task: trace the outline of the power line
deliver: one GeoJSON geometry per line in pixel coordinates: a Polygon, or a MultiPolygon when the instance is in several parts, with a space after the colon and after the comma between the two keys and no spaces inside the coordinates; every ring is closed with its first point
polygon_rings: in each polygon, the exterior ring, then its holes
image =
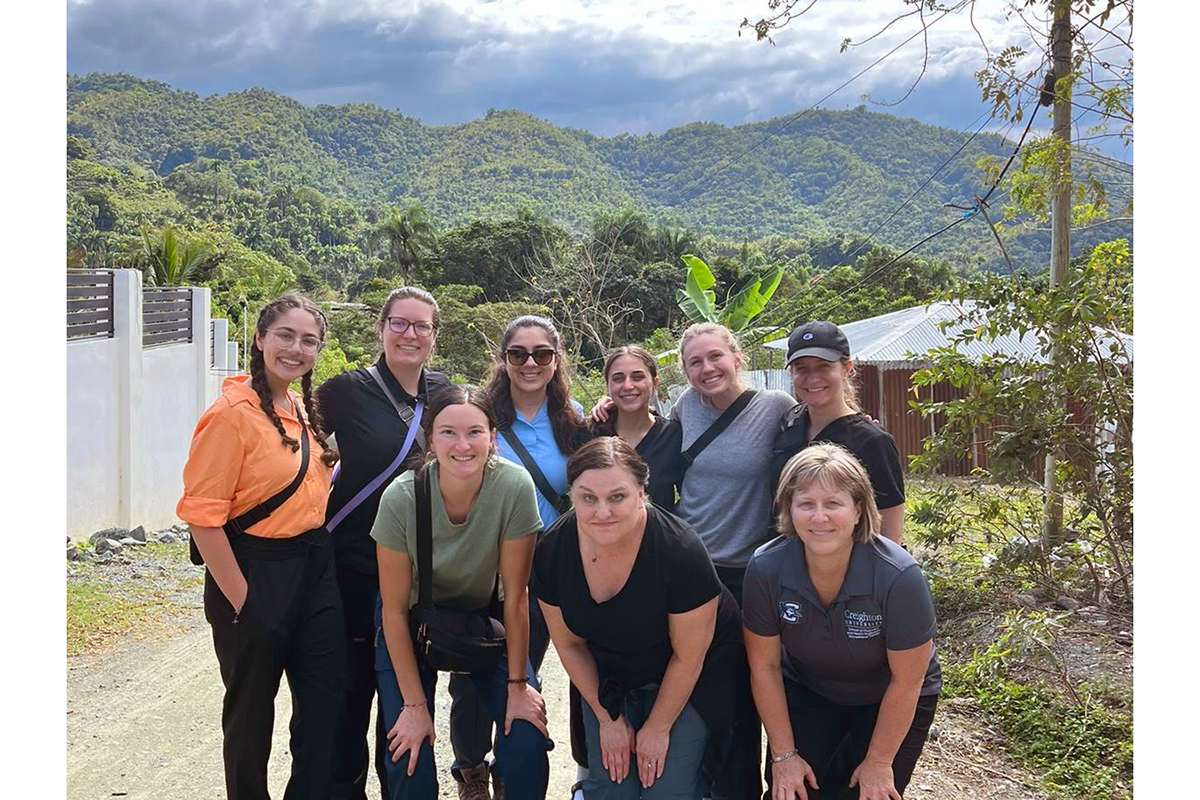
{"type": "MultiPolygon", "coordinates": [[[[809,310],[806,315],[810,318],[820,318],[846,302],[850,294],[875,276],[886,270],[923,245],[970,219],[983,207],[1000,184],[1028,135],[1036,114],[1030,114],[1029,121],[1024,131],[1015,146],[1011,155],[987,192],[982,198],[976,198],[976,204],[966,213],[937,231],[928,235],[879,267],[872,270],[834,298],[837,302],[819,309],[809,310]]],[[[766,336],[761,334],[750,343],[760,343],[766,336]]]]}
{"type": "Polygon", "coordinates": [[[955,6],[947,9],[939,16],[870,64],[808,107],[787,119],[775,131],[770,131],[760,140],[733,157],[728,157],[719,163],[717,167],[703,173],[681,192],[681,198],[676,206],[692,199],[688,194],[694,186],[698,188],[701,181],[710,179],[763,145],[786,128],[872,69],[919,36],[947,15],[961,8],[969,0],[964,0],[955,6]]]}
{"type": "MultiPolygon", "coordinates": [[[[938,166],[912,194],[891,212],[887,218],[869,234],[868,238],[845,258],[850,261],[869,244],[880,231],[921,192],[930,184],[937,174],[959,155],[971,143],[987,124],[986,119],[956,151],[938,166]]],[[[968,129],[984,116],[990,112],[986,110],[967,126],[968,129]]]]}

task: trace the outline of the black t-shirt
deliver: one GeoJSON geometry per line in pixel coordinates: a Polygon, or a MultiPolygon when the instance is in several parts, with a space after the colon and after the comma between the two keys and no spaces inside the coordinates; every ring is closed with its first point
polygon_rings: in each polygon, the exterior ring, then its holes
{"type": "MultiPolygon", "coordinates": [[[[536,550],[533,567],[533,591],[542,602],[558,607],[569,630],[587,643],[597,663],[602,691],[607,683],[626,691],[661,682],[673,652],[669,638],[668,615],[688,612],[720,595],[716,627],[703,670],[691,700],[708,723],[723,685],[726,696],[732,692],[730,678],[745,661],[742,645],[740,613],[732,596],[721,584],[700,538],[685,521],[649,505],[645,533],[626,584],[614,597],[600,604],[592,599],[583,570],[575,511],[568,512],[549,528],[536,550]]],[[[726,721],[731,710],[721,707],[722,721],[726,721]]]]}
{"type": "Polygon", "coordinates": [[[647,492],[651,500],[664,510],[675,513],[677,488],[682,483],[684,468],[682,456],[682,424],[678,421],[656,417],[654,424],[635,448],[649,466],[649,476],[647,492]]]}
{"type": "MultiPolygon", "coordinates": [[[[330,520],[363,488],[379,475],[397,456],[407,433],[407,426],[399,417],[393,405],[366,369],[360,368],[329,379],[316,390],[323,430],[335,434],[341,461],[339,474],[328,501],[326,521],[330,520]]],[[[338,568],[373,574],[377,571],[375,545],[369,536],[383,491],[390,481],[385,481],[343,520],[333,532],[338,568]]],[[[415,406],[416,399],[403,390],[381,356],[376,364],[383,380],[398,401],[415,406]]],[[[417,395],[425,398],[429,392],[449,385],[449,381],[439,372],[422,371],[417,395]]],[[[422,450],[415,439],[407,464],[414,463],[422,450]]]]}
{"type": "Polygon", "coordinates": [[[774,442],[771,469],[773,498],[783,468],[789,459],[810,444],[817,442],[829,442],[842,445],[857,457],[865,468],[871,481],[878,509],[885,509],[905,503],[903,471],[896,443],[891,435],[859,413],[848,415],[831,421],[812,441],[807,440],[811,422],[806,406],[797,406],[784,420],[783,425],[774,442]]]}

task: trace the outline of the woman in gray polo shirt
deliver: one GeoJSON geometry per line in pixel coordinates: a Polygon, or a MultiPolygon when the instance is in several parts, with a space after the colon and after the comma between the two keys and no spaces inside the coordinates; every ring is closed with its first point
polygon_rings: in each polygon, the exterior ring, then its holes
{"type": "Polygon", "coordinates": [[[791,458],[783,470],[775,500],[781,536],[757,549],[747,568],[743,606],[743,621],[755,701],[768,737],[771,766],[768,774],[773,800],[831,797],[857,785],[862,800],[899,799],[910,778],[935,712],[941,672],[932,643],[936,625],[929,587],[912,557],[895,543],[879,535],[880,519],[869,476],[858,460],[840,445],[817,443],[791,458]],[[834,759],[835,752],[844,745],[847,758],[834,759]]]}

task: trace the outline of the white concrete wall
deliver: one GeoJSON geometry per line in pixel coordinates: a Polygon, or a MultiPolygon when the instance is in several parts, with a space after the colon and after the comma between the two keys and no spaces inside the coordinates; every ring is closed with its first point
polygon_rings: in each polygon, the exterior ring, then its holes
{"type": "Polygon", "coordinates": [[[67,534],[74,536],[115,525],[119,514],[118,433],[118,343],[114,338],[68,342],[66,347],[67,363],[67,534]]]}
{"type": "Polygon", "coordinates": [[[149,529],[168,527],[175,522],[174,508],[182,493],[182,472],[197,419],[205,409],[196,407],[196,387],[207,383],[207,374],[198,375],[194,365],[196,349],[207,350],[204,342],[157,346],[143,351],[142,397],[140,415],[134,420],[135,454],[133,466],[132,518],[149,529]]]}
{"type": "Polygon", "coordinates": [[[193,289],[192,342],[142,348],[142,276],[134,270],[114,271],[114,336],[110,338],[67,342],[68,440],[67,534],[77,538],[110,526],[164,528],[175,522],[174,508],[182,492],[182,472],[197,419],[218,395],[223,376],[236,373],[237,344],[227,343],[225,321],[218,321],[216,365],[212,366],[208,289],[193,289]]]}

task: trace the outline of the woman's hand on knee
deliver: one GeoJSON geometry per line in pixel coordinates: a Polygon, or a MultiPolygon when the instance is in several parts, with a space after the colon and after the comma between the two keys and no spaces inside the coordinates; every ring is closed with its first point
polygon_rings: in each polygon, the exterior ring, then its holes
{"type": "Polygon", "coordinates": [[[890,763],[865,760],[855,769],[848,784],[850,788],[859,787],[861,800],[901,800],[901,796],[895,787],[893,769],[890,763]]]}
{"type": "Polygon", "coordinates": [[[612,783],[620,783],[628,776],[631,756],[636,752],[636,735],[623,714],[616,720],[607,719],[607,713],[600,721],[600,743],[603,767],[608,773],[612,783]]]}
{"type": "Polygon", "coordinates": [[[514,721],[518,719],[522,719],[530,723],[544,736],[549,738],[548,727],[548,721],[544,699],[537,690],[527,684],[509,684],[504,731],[505,735],[509,735],[514,721]]]}
{"type": "Polygon", "coordinates": [[[407,775],[411,777],[414,773],[421,746],[427,738],[431,747],[436,738],[433,722],[426,703],[416,705],[405,705],[396,722],[387,735],[389,749],[394,763],[398,762],[406,752],[410,754],[407,775]]]}
{"type": "Polygon", "coordinates": [[[800,756],[796,754],[781,761],[772,763],[772,800],[793,800],[798,797],[802,800],[807,800],[808,796],[805,783],[813,789],[819,789],[815,775],[810,765],[800,756]]]}
{"type": "Polygon", "coordinates": [[[669,744],[670,734],[670,729],[662,730],[645,724],[636,734],[636,746],[637,766],[639,778],[643,787],[648,789],[654,784],[655,780],[662,776],[669,744]]]}

